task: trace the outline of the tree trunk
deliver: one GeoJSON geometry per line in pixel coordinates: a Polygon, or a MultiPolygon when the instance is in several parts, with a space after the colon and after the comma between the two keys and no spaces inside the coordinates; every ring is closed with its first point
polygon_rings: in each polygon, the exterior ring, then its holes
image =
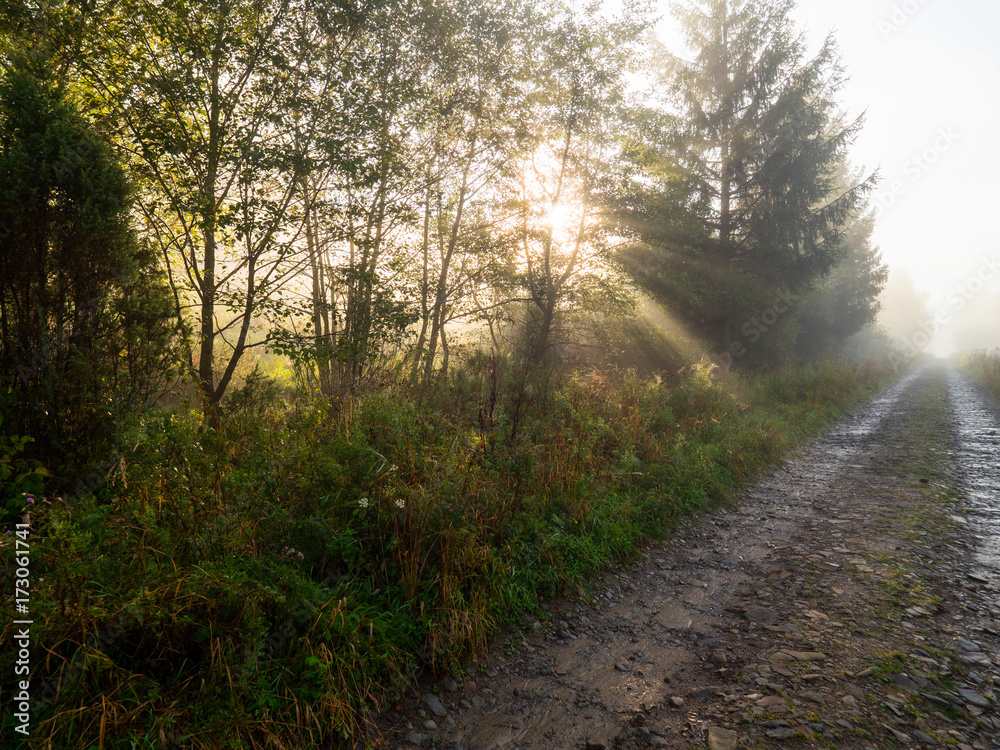
{"type": "Polygon", "coordinates": [[[212,53],[208,154],[206,178],[202,190],[202,217],[205,248],[200,287],[201,304],[200,327],[199,376],[205,399],[206,413],[214,411],[214,406],[221,394],[216,391],[214,374],[214,344],[215,340],[214,307],[216,292],[216,264],[217,246],[216,242],[218,169],[221,143],[220,112],[221,108],[220,84],[220,69],[223,52],[222,41],[224,23],[220,20],[216,41],[212,53]]]}
{"type": "Polygon", "coordinates": [[[555,316],[556,296],[554,286],[546,296],[545,302],[541,309],[541,318],[532,349],[531,360],[533,364],[541,364],[547,354],[555,316]]]}
{"type": "Polygon", "coordinates": [[[442,327],[441,332],[442,360],[441,374],[442,378],[447,379],[449,363],[449,347],[446,333],[446,329],[442,327]]]}
{"type": "MultiPolygon", "coordinates": [[[[428,331],[430,313],[429,308],[429,252],[431,205],[431,170],[428,169],[425,193],[425,208],[422,238],[422,268],[421,291],[421,329],[414,352],[410,378],[410,383],[415,383],[417,378],[428,331]]],[[[434,163],[437,164],[437,147],[436,150],[434,163]]]]}
{"type": "MultiPolygon", "coordinates": [[[[733,135],[735,128],[735,114],[731,109],[732,85],[730,79],[729,50],[729,31],[728,0],[722,2],[722,77],[721,86],[722,94],[729,104],[724,113],[724,120],[720,129],[720,204],[719,243],[724,258],[730,260],[732,256],[731,252],[733,228],[732,205],[732,167],[731,160],[733,135]]],[[[725,324],[725,348],[728,353],[733,343],[732,331],[734,324],[732,312],[727,312],[725,324]]]]}
{"type": "MultiPolygon", "coordinates": [[[[735,113],[728,107],[724,114],[724,121],[720,129],[720,213],[719,238],[723,252],[728,255],[732,234],[732,183],[731,142],[733,135],[735,113]]],[[[729,29],[728,2],[723,1],[722,5],[723,11],[722,28],[723,67],[721,72],[722,78],[721,85],[722,95],[731,103],[731,86],[729,68],[729,56],[728,33],[729,29]]]]}
{"type": "Polygon", "coordinates": [[[463,170],[457,206],[451,228],[447,249],[442,258],[442,264],[437,282],[435,300],[431,318],[432,324],[424,374],[425,381],[429,381],[432,374],[438,338],[443,334],[447,301],[449,268],[458,242],[464,208],[468,195],[468,180],[477,146],[478,121],[473,129],[467,160],[463,170]]]}
{"type": "Polygon", "coordinates": [[[310,265],[311,277],[313,340],[316,353],[316,367],[320,393],[327,397],[332,396],[332,389],[327,335],[324,312],[326,305],[324,273],[321,256],[315,234],[315,226],[312,215],[312,199],[307,178],[303,178],[303,183],[305,210],[304,222],[308,256],[310,265]]]}

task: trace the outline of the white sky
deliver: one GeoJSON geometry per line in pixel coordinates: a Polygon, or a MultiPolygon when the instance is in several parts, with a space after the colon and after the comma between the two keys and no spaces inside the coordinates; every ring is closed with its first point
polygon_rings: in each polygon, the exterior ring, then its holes
{"type": "Polygon", "coordinates": [[[854,149],[855,161],[869,167],[880,167],[882,179],[877,196],[884,206],[895,196],[893,205],[881,209],[875,237],[889,266],[905,272],[934,298],[945,295],[952,284],[962,283],[982,265],[982,259],[1000,248],[990,219],[996,212],[997,180],[1000,175],[1000,150],[996,141],[1000,118],[1000,4],[993,0],[918,0],[889,2],[882,0],[799,0],[797,14],[812,41],[833,30],[842,50],[844,64],[851,78],[842,95],[849,112],[867,111],[867,124],[854,149]],[[954,142],[937,137],[940,131],[953,133],[954,142]]]}
{"type": "MultiPolygon", "coordinates": [[[[940,310],[956,288],[968,284],[983,268],[984,260],[1000,256],[995,227],[1000,171],[1000,4],[995,0],[799,0],[794,15],[814,49],[831,30],[839,44],[849,80],[840,97],[850,115],[866,112],[866,124],[853,149],[853,163],[871,170],[879,167],[882,180],[875,197],[882,205],[874,237],[892,271],[908,274],[917,288],[929,293],[931,311],[940,310]]],[[[665,11],[660,37],[676,50],[675,22],[665,11]]],[[[1000,271],[986,284],[986,295],[1000,291],[1000,271]]],[[[939,342],[952,336],[946,329],[939,337],[938,352],[948,349],[939,342]]]]}

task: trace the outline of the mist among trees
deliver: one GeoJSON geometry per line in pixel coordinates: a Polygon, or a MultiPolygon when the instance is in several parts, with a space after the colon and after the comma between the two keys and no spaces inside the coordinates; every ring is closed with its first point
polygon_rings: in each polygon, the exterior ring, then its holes
{"type": "MultiPolygon", "coordinates": [[[[613,18],[600,9],[508,1],[471,3],[345,5],[308,3],[70,2],[6,11],[4,64],[8,81],[33,79],[100,142],[130,181],[129,231],[154,255],[145,270],[169,288],[174,328],[182,333],[183,361],[209,405],[223,399],[244,354],[260,347],[290,355],[327,396],[348,389],[390,361],[425,383],[446,372],[454,342],[509,349],[535,365],[557,358],[598,319],[629,314],[637,288],[648,293],[728,366],[762,366],[824,355],[873,319],[885,273],[870,242],[872,220],[865,201],[875,178],[852,171],[847,150],[862,124],[839,110],[835,96],[844,77],[832,37],[808,60],[804,40],[789,19],[792,2],[701,2],[675,8],[690,49],[666,51],[651,37],[652,13],[631,3],[613,18]],[[775,321],[768,322],[775,299],[786,299],[775,321]]],[[[24,137],[17,100],[3,102],[6,139],[24,137]]],[[[4,321],[37,316],[40,309],[16,305],[13,290],[4,294],[4,321]]],[[[19,234],[5,239],[5,258],[22,256],[19,234]]],[[[26,342],[24,356],[49,356],[26,342]]]]}

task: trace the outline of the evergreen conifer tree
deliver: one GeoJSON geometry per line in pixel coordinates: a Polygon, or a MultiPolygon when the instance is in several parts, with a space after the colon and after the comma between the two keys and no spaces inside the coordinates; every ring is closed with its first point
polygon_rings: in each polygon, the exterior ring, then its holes
{"type": "MultiPolygon", "coordinates": [[[[646,257],[633,257],[641,280],[724,351],[747,349],[740,336],[746,320],[773,304],[778,295],[794,302],[799,292],[830,271],[843,258],[843,234],[873,185],[873,176],[842,189],[840,179],[844,155],[861,128],[862,120],[844,121],[835,97],[844,80],[835,43],[829,36],[814,57],[808,59],[805,39],[795,31],[790,17],[793,0],[700,0],[675,8],[694,59],[668,58],[670,92],[685,114],[669,157],[688,180],[690,210],[697,212],[702,228],[695,241],[657,246],[656,233],[649,221],[639,235],[647,240],[646,257]]],[[[789,312],[750,359],[776,359],[790,352],[794,336],[795,305],[788,304],[789,312]],[[784,328],[788,336],[773,333],[784,328]]]]}
{"type": "Polygon", "coordinates": [[[130,225],[132,187],[109,147],[76,108],[46,61],[31,61],[26,56],[0,78],[0,409],[3,434],[30,438],[29,453],[66,479],[94,460],[104,460],[126,415],[152,398],[173,360],[171,307],[153,255],[135,236],[130,225]]]}

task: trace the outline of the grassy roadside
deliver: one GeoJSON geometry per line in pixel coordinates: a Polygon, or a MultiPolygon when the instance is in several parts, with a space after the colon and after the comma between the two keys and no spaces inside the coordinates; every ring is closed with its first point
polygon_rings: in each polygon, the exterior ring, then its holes
{"type": "Polygon", "coordinates": [[[990,353],[983,351],[979,351],[966,356],[961,363],[962,368],[989,390],[996,398],[1000,399],[1000,349],[990,353]]]}
{"type": "MultiPolygon", "coordinates": [[[[287,407],[267,382],[253,378],[230,402],[219,430],[210,429],[195,413],[161,414],[136,425],[131,449],[109,475],[108,491],[71,501],[37,496],[31,505],[32,649],[32,745],[66,748],[306,746],[364,734],[368,717],[387,693],[424,667],[453,672],[482,646],[491,631],[539,599],[585,583],[611,560],[631,555],[637,542],[662,535],[673,521],[713,503],[886,383],[892,375],[878,365],[831,365],[744,380],[719,380],[695,367],[673,382],[643,380],[629,373],[564,375],[547,381],[520,378],[503,362],[483,360],[455,374],[449,386],[421,396],[399,386],[325,405],[287,407]]],[[[13,655],[3,652],[0,671],[11,675],[13,655]]],[[[12,737],[11,715],[4,714],[3,734],[12,737]]]]}

